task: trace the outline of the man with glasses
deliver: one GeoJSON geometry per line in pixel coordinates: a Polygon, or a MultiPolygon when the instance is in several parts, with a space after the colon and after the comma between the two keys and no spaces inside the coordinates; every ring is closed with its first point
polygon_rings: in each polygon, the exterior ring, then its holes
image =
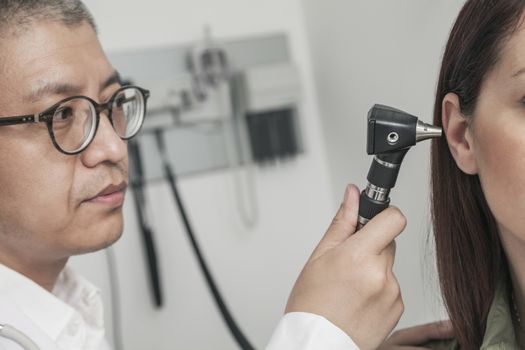
{"type": "MultiPolygon", "coordinates": [[[[57,150],[67,155],[74,155],[79,154],[86,149],[93,140],[99,125],[101,112],[106,112],[109,120],[117,135],[123,140],[128,140],[137,134],[144,120],[146,108],[146,100],[149,96],[149,91],[135,86],[123,86],[116,91],[106,103],[100,104],[86,96],[72,96],[58,102],[43,112],[30,115],[7,117],[0,119],[0,126],[15,125],[19,124],[44,122],[47,126],[48,131],[52,141],[57,150]]],[[[38,99],[42,92],[32,93],[32,100],[38,99]]],[[[110,81],[119,82],[112,75],[110,81]]],[[[112,84],[104,83],[105,87],[112,84]]],[[[49,90],[48,85],[43,88],[49,90]]]]}
{"type": "MultiPolygon", "coordinates": [[[[102,308],[98,289],[64,266],[70,256],[102,249],[118,239],[122,231],[122,206],[128,178],[127,140],[138,132],[144,118],[148,92],[138,87],[120,87],[118,75],[105,56],[95,34],[93,21],[83,6],[75,1],[0,1],[0,263],[0,322],[17,327],[43,349],[107,349],[102,322],[102,308]]],[[[19,349],[14,343],[2,338],[0,345],[7,349],[19,349]]]]}
{"type": "MultiPolygon", "coordinates": [[[[118,75],[107,59],[98,40],[93,20],[80,0],[0,0],[0,335],[8,334],[6,324],[14,327],[42,349],[110,349],[104,334],[102,303],[99,290],[66,266],[69,257],[102,249],[118,240],[123,230],[122,206],[128,181],[127,141],[138,133],[144,120],[149,91],[136,86],[121,86],[118,75]]],[[[399,318],[401,309],[397,283],[380,279],[393,261],[393,252],[383,256],[384,265],[364,259],[374,255],[364,249],[388,246],[403,223],[398,214],[384,217],[380,235],[367,232],[353,234],[356,226],[358,193],[356,187],[349,187],[343,204],[332,225],[302,272],[291,295],[286,314],[277,329],[268,348],[273,350],[314,349],[356,349],[349,335],[364,348],[375,348],[388,334],[399,318]],[[373,288],[366,283],[369,275],[375,276],[373,288]],[[384,245],[369,242],[375,238],[384,245]]],[[[13,341],[0,337],[0,349],[20,349],[13,341]]]]}

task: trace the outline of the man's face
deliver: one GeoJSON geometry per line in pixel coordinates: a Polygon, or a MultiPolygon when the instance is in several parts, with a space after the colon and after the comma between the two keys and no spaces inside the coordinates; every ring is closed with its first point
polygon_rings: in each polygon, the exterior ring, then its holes
{"type": "MultiPolygon", "coordinates": [[[[103,248],[119,238],[123,228],[122,205],[124,191],[106,190],[110,185],[122,186],[128,183],[127,145],[115,133],[106,115],[102,112],[97,134],[88,148],[80,154],[74,156],[61,154],[53,145],[45,123],[27,124],[0,127],[0,256],[14,256],[35,261],[55,260],[103,248]],[[115,192],[108,195],[98,195],[102,192],[115,192]]],[[[0,117],[14,116],[39,113],[66,97],[74,95],[85,95],[99,102],[105,102],[119,86],[114,77],[115,72],[105,56],[94,31],[87,23],[71,28],[59,23],[47,22],[37,22],[21,35],[0,40],[0,117]],[[40,91],[42,96],[34,96],[35,91],[40,91]]]]}

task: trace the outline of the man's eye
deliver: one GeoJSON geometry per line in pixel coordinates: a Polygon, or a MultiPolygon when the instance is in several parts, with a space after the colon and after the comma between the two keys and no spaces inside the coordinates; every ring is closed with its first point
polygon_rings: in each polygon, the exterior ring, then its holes
{"type": "Polygon", "coordinates": [[[117,108],[121,108],[122,106],[126,101],[125,102],[125,98],[124,96],[120,96],[115,99],[115,105],[117,108]]]}
{"type": "Polygon", "coordinates": [[[128,97],[121,95],[123,96],[119,96],[115,101],[115,103],[116,107],[121,108],[124,106],[122,105],[128,104],[134,101],[135,99],[135,97],[134,96],[130,97],[128,97]]]}
{"type": "Polygon", "coordinates": [[[72,108],[68,107],[65,107],[60,109],[55,112],[54,119],[60,121],[64,121],[68,119],[73,116],[73,112],[72,108]]]}

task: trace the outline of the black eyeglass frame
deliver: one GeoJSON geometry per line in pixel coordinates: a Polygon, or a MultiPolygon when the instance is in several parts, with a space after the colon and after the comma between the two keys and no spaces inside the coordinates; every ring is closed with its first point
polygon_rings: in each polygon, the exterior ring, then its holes
{"type": "Polygon", "coordinates": [[[56,103],[42,112],[31,115],[26,115],[6,117],[0,118],[0,126],[16,125],[20,124],[31,123],[46,122],[48,131],[54,147],[62,153],[69,155],[75,155],[80,153],[88,147],[94,139],[99,126],[100,118],[100,113],[107,109],[108,113],[108,118],[113,128],[119,137],[123,140],[128,140],[135,136],[140,131],[146,114],[147,100],[150,95],[150,91],[134,85],[126,85],[119,88],[110,98],[107,102],[100,104],[89,97],[80,95],[68,97],[56,103]],[[91,103],[94,108],[96,116],[95,125],[93,135],[89,141],[77,150],[72,152],[64,150],[57,144],[53,129],[53,118],[56,112],[61,105],[71,100],[80,98],[84,99],[91,103]],[[113,104],[117,96],[122,91],[130,88],[133,88],[139,91],[143,97],[144,105],[144,110],[142,120],[140,125],[135,133],[128,137],[121,137],[116,130],[113,122],[112,115],[113,104]]]}

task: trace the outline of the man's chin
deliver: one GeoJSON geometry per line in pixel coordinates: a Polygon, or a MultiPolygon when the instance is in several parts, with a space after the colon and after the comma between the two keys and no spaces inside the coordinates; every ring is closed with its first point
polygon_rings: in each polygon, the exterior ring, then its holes
{"type": "Polygon", "coordinates": [[[102,241],[97,245],[93,246],[91,250],[86,252],[86,253],[90,253],[98,251],[109,247],[118,241],[122,235],[123,231],[121,230],[116,234],[112,235],[108,235],[107,239],[103,241],[102,241]]]}
{"type": "Polygon", "coordinates": [[[121,213],[106,222],[99,222],[98,225],[92,225],[95,227],[83,230],[86,232],[78,232],[77,235],[78,239],[72,238],[76,241],[70,241],[70,246],[76,247],[75,251],[70,255],[80,255],[95,252],[107,248],[119,240],[123,232],[123,219],[121,213]]]}

